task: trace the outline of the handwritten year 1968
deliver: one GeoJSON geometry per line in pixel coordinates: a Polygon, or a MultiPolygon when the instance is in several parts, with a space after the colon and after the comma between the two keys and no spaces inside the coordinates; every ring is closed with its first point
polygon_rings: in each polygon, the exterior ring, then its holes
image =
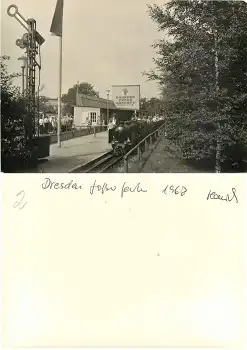
{"type": "Polygon", "coordinates": [[[188,190],[187,189],[185,186],[181,186],[167,185],[163,191],[162,192],[162,193],[167,195],[167,194],[171,193],[172,194],[183,196],[185,195],[188,190]]]}

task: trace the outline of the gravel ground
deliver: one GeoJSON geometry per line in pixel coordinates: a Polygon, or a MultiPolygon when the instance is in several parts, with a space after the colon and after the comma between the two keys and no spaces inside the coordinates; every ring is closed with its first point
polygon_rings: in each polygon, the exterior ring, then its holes
{"type": "Polygon", "coordinates": [[[189,165],[183,160],[180,152],[178,148],[163,136],[159,142],[156,147],[146,161],[142,169],[141,173],[195,173],[206,172],[201,170],[196,169],[189,165]]]}
{"type": "MultiPolygon", "coordinates": [[[[128,165],[129,167],[129,172],[131,173],[135,172],[139,172],[137,168],[136,161],[137,163],[137,156],[135,155],[133,155],[129,157],[128,165]],[[135,169],[134,171],[132,170],[135,169]]],[[[108,171],[106,172],[111,173],[124,173],[124,162],[122,159],[121,162],[118,163],[118,165],[114,166],[108,171]]]]}

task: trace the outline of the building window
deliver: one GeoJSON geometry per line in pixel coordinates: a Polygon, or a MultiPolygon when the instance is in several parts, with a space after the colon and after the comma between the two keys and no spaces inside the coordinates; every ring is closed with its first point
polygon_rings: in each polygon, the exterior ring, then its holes
{"type": "Polygon", "coordinates": [[[96,123],[97,119],[97,113],[95,112],[90,112],[90,119],[92,123],[96,123]]]}

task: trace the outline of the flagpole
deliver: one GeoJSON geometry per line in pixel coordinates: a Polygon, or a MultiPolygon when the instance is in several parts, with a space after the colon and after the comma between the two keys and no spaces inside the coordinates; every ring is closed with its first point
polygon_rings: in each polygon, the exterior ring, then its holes
{"type": "Polygon", "coordinates": [[[63,35],[59,36],[59,85],[58,104],[58,114],[57,133],[57,145],[60,149],[61,145],[61,141],[60,137],[61,133],[61,103],[62,85],[62,36],[63,35]]]}

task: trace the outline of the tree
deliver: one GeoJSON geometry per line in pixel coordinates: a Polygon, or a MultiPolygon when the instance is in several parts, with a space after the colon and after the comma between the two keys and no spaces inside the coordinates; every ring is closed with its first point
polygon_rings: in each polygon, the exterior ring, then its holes
{"type": "Polygon", "coordinates": [[[39,112],[43,113],[41,114],[52,113],[57,114],[57,106],[55,106],[49,103],[49,99],[47,97],[43,96],[39,96],[39,112]]]}
{"type": "Polygon", "coordinates": [[[162,92],[166,92],[167,105],[169,109],[169,117],[167,123],[168,134],[182,149],[185,158],[190,159],[202,160],[214,158],[214,164],[218,172],[221,165],[229,155],[229,150],[240,144],[243,150],[246,145],[246,117],[245,106],[247,102],[246,86],[247,80],[247,42],[246,29],[247,7],[243,1],[186,1],[172,0],[162,7],[157,5],[149,6],[149,13],[151,17],[158,25],[159,31],[165,31],[168,35],[168,39],[162,39],[153,46],[157,49],[158,56],[155,60],[156,68],[148,73],[149,78],[159,81],[162,92]]]}
{"type": "Polygon", "coordinates": [[[155,97],[153,97],[149,99],[143,97],[143,98],[140,99],[140,109],[147,111],[152,114],[152,113],[156,114],[161,112],[163,108],[162,107],[163,104],[161,100],[155,97]]]}
{"type": "Polygon", "coordinates": [[[94,96],[99,97],[99,96],[98,92],[95,91],[93,86],[90,84],[86,82],[83,82],[78,85],[77,84],[68,90],[67,94],[63,94],[62,97],[62,102],[66,104],[67,105],[73,106],[76,105],[76,96],[77,88],[79,93],[91,96],[94,96]]]}
{"type": "Polygon", "coordinates": [[[32,150],[26,142],[24,124],[25,116],[27,115],[26,106],[19,89],[13,85],[13,79],[20,75],[18,74],[9,74],[7,66],[7,61],[11,58],[8,56],[0,56],[1,74],[1,145],[1,155],[2,171],[13,171],[27,162],[31,155],[32,150]]]}
{"type": "Polygon", "coordinates": [[[147,110],[148,106],[147,98],[143,97],[141,98],[140,99],[140,109],[143,110],[147,110]]]}

